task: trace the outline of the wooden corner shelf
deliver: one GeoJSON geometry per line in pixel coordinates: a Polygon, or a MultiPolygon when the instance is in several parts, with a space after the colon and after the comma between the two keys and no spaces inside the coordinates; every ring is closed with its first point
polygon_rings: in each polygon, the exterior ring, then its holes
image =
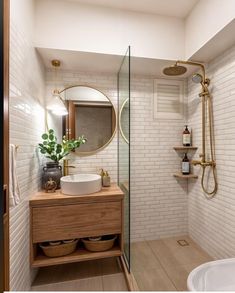
{"type": "Polygon", "coordinates": [[[180,151],[195,150],[199,149],[197,148],[199,147],[189,146],[176,146],[172,148],[175,149],[173,150],[180,151]]]}
{"type": "Polygon", "coordinates": [[[36,255],[32,263],[32,267],[37,268],[35,267],[40,267],[56,265],[69,263],[76,262],[92,260],[104,258],[115,257],[121,256],[122,254],[121,248],[117,245],[114,246],[114,247],[109,250],[101,252],[90,252],[83,248],[79,248],[74,252],[66,256],[56,257],[49,257],[45,256],[42,252],[36,255]]]}
{"type": "Polygon", "coordinates": [[[179,173],[174,173],[173,176],[177,178],[184,179],[197,179],[198,177],[198,176],[193,174],[183,175],[182,173],[178,172],[179,173]]]}

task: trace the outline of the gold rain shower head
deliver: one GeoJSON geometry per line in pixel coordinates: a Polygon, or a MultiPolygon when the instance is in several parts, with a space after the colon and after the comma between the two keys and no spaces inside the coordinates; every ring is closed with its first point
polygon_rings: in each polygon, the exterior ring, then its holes
{"type": "Polygon", "coordinates": [[[187,68],[183,66],[175,64],[174,65],[164,68],[163,71],[164,74],[170,76],[178,76],[184,74],[187,70],[187,68]]]}

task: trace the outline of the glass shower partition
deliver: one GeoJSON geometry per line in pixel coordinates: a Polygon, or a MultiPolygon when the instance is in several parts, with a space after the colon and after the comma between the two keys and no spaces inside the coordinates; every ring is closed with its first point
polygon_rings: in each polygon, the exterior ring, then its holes
{"type": "Polygon", "coordinates": [[[118,75],[118,115],[119,119],[118,144],[118,184],[120,188],[121,188],[125,195],[124,202],[124,258],[127,266],[130,272],[130,47],[128,47],[127,51],[122,61],[118,75]]]}

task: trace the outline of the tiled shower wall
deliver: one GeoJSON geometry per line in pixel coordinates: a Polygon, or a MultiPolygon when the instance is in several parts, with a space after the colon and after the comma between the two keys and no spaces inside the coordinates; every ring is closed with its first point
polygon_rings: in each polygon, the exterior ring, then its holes
{"type": "MultiPolygon", "coordinates": [[[[11,17],[10,38],[10,138],[10,143],[14,144],[19,146],[17,153],[17,172],[21,199],[18,205],[10,208],[10,291],[30,291],[31,281],[36,272],[30,270],[29,257],[29,213],[28,200],[29,196],[40,189],[40,183],[41,163],[35,146],[40,140],[40,136],[44,129],[44,112],[43,103],[45,83],[44,82],[44,71],[38,56],[32,44],[32,40],[30,36],[18,22],[15,22],[14,13],[11,17]]],[[[25,14],[31,11],[31,4],[25,3],[28,1],[24,1],[21,15],[22,19],[29,18],[25,14]],[[24,8],[27,5],[28,10],[24,8]]],[[[11,6],[14,10],[16,2],[11,1],[11,6]]]]}
{"type": "MultiPolygon", "coordinates": [[[[117,136],[116,134],[111,143],[104,149],[99,152],[90,156],[79,156],[71,154],[70,159],[70,165],[77,167],[69,170],[71,174],[76,173],[100,173],[100,169],[102,168],[108,171],[111,177],[111,182],[117,182],[117,136]]],[[[70,71],[63,71],[61,70],[58,74],[57,84],[60,90],[70,85],[85,85],[94,87],[101,91],[109,97],[114,106],[115,110],[117,110],[117,76],[115,75],[100,74],[94,73],[89,73],[70,71]]],[[[53,71],[48,70],[46,74],[46,95],[47,99],[49,99],[54,88],[53,71]]],[[[53,126],[59,138],[61,131],[62,123],[57,120],[57,123],[53,123],[53,125],[48,124],[49,128],[53,126]]],[[[51,120],[53,122],[53,116],[51,120]]]]}
{"type": "Polygon", "coordinates": [[[182,144],[182,131],[184,124],[184,120],[154,119],[153,106],[154,82],[154,78],[142,78],[134,77],[131,81],[131,181],[131,231],[132,241],[139,241],[147,239],[155,239],[185,234],[187,233],[188,222],[187,203],[188,205],[187,188],[187,182],[183,180],[178,180],[173,177],[173,173],[180,170],[181,158],[172,148],[182,144]]]}
{"type": "MultiPolygon", "coordinates": [[[[215,145],[215,150],[217,167],[218,187],[218,191],[215,197],[210,200],[206,199],[202,191],[199,178],[196,182],[189,181],[189,191],[188,195],[189,211],[189,233],[191,237],[215,259],[220,258],[235,257],[235,199],[234,195],[235,185],[234,175],[235,169],[235,90],[235,46],[211,62],[206,70],[207,75],[211,80],[210,89],[213,97],[214,117],[215,145]]],[[[198,151],[195,156],[196,159],[201,152],[201,103],[198,94],[201,89],[199,85],[195,85],[189,79],[188,89],[189,121],[189,125],[193,130],[193,137],[194,145],[199,147],[198,151]]],[[[193,171],[201,176],[201,171],[200,167],[195,167],[193,171]]],[[[208,182],[206,176],[205,182],[208,182]]]]}

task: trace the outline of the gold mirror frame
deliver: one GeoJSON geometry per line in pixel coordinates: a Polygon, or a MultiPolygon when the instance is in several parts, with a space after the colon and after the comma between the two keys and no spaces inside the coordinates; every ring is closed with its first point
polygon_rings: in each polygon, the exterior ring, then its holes
{"type": "Polygon", "coordinates": [[[128,97],[123,103],[120,110],[119,115],[119,128],[121,135],[126,143],[129,144],[129,141],[126,137],[122,129],[121,122],[121,115],[123,110],[125,106],[125,105],[129,99],[128,97]]]}
{"type": "Polygon", "coordinates": [[[87,152],[82,152],[76,151],[72,154],[75,154],[81,157],[86,156],[90,156],[95,154],[99,152],[108,146],[111,142],[115,136],[116,135],[117,127],[117,115],[116,110],[113,103],[112,102],[108,96],[98,89],[92,86],[90,86],[86,84],[80,84],[76,85],[71,85],[67,87],[60,91],[59,90],[59,94],[60,94],[69,89],[75,87],[85,87],[90,88],[96,90],[102,94],[109,100],[112,105],[114,110],[115,120],[115,128],[112,135],[109,140],[108,142],[107,142],[101,147],[96,150],[87,152]]]}

